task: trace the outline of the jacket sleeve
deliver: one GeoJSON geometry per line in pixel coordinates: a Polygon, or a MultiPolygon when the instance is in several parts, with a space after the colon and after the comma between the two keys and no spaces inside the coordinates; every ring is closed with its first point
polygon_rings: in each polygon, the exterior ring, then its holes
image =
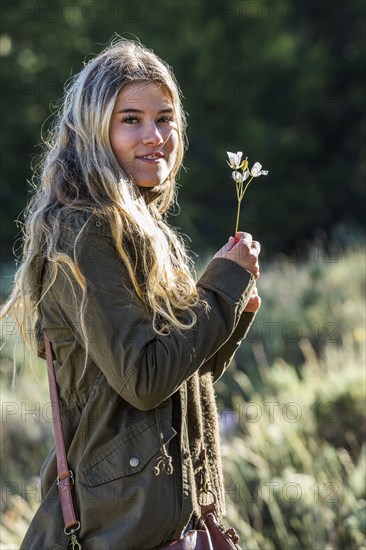
{"type": "Polygon", "coordinates": [[[247,335],[255,317],[256,313],[243,312],[235,329],[227,340],[219,349],[201,368],[203,372],[208,371],[212,371],[214,383],[223,375],[223,374],[229,366],[233,359],[236,352],[247,335]]]}
{"type": "MultiPolygon", "coordinates": [[[[219,258],[212,260],[197,284],[201,296],[209,305],[209,312],[202,306],[196,306],[197,321],[193,328],[185,331],[171,330],[170,335],[160,336],[153,331],[151,319],[146,312],[144,305],[135,292],[125,266],[118,256],[113,241],[101,223],[93,222],[90,228],[79,241],[77,258],[80,268],[87,280],[88,294],[84,310],[84,315],[88,344],[88,354],[105,375],[110,386],[128,402],[140,410],[151,410],[166,399],[205,362],[216,353],[229,338],[239,323],[255,282],[252,275],[233,261],[219,258]]],[[[51,299],[57,302],[63,318],[72,329],[80,344],[85,348],[80,329],[81,290],[71,275],[60,269],[50,291],[51,299]]]]}

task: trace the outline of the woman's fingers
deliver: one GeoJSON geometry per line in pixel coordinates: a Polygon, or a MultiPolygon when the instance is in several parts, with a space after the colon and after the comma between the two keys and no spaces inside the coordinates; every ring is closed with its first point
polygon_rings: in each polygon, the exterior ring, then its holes
{"type": "Polygon", "coordinates": [[[226,251],[230,251],[235,245],[236,242],[234,237],[230,236],[229,240],[228,241],[224,247],[226,251]]]}
{"type": "Polygon", "coordinates": [[[248,242],[240,241],[235,248],[235,252],[238,247],[238,262],[246,269],[251,272],[256,279],[258,279],[260,274],[259,270],[258,253],[258,248],[252,246],[252,242],[246,243],[248,242]]]}
{"type": "Polygon", "coordinates": [[[252,235],[246,232],[237,232],[235,236],[235,240],[237,244],[241,239],[244,242],[248,242],[246,243],[252,242],[252,235]]]}
{"type": "Polygon", "coordinates": [[[226,258],[234,261],[252,273],[256,280],[260,274],[259,269],[258,256],[260,252],[260,245],[258,241],[254,241],[251,234],[244,232],[237,232],[234,239],[234,237],[230,237],[227,243],[216,253],[214,257],[226,258]]]}
{"type": "Polygon", "coordinates": [[[216,253],[214,256],[214,258],[224,258],[227,252],[229,252],[235,245],[235,238],[231,236],[226,244],[218,251],[216,253]]]}
{"type": "Polygon", "coordinates": [[[252,294],[244,310],[246,312],[253,313],[257,311],[260,308],[261,304],[261,299],[259,295],[258,296],[257,288],[255,287],[252,292],[252,294]]]}
{"type": "Polygon", "coordinates": [[[261,246],[259,242],[257,241],[252,241],[251,246],[251,248],[256,250],[257,252],[258,257],[259,255],[261,250],[261,246]]]}

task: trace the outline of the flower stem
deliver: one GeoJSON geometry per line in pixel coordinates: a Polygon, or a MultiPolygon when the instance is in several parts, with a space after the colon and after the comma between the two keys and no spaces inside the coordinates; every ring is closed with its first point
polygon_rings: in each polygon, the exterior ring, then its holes
{"type": "Polygon", "coordinates": [[[244,196],[246,190],[253,179],[253,175],[248,182],[243,191],[243,183],[241,183],[240,188],[240,190],[237,185],[238,205],[235,231],[234,236],[238,232],[238,228],[240,215],[241,202],[244,196]]]}
{"type": "Polygon", "coordinates": [[[246,191],[246,190],[253,179],[254,176],[252,176],[246,185],[243,191],[242,192],[240,201],[242,199],[246,191]]]}
{"type": "Polygon", "coordinates": [[[238,199],[238,203],[237,214],[235,230],[234,237],[238,231],[239,219],[240,215],[241,199],[242,198],[238,199]]]}

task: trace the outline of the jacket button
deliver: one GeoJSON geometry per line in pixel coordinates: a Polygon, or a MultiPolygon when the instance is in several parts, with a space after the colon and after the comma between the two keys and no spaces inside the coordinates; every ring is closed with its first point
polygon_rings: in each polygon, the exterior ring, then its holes
{"type": "Polygon", "coordinates": [[[129,462],[130,466],[134,468],[138,466],[140,462],[139,458],[135,457],[131,457],[130,461],[129,462]]]}
{"type": "Polygon", "coordinates": [[[96,227],[101,227],[101,225],[102,225],[100,221],[96,221],[95,224],[96,227]]]}

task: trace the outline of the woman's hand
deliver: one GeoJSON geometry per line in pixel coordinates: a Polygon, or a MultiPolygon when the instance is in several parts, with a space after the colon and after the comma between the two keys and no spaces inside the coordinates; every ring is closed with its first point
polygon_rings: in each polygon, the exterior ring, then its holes
{"type": "Polygon", "coordinates": [[[250,313],[254,313],[260,308],[261,304],[261,299],[257,291],[257,287],[254,287],[252,294],[244,310],[244,312],[250,313]]]}
{"type": "Polygon", "coordinates": [[[235,262],[251,273],[258,280],[260,273],[259,268],[258,257],[260,250],[260,246],[258,242],[253,240],[251,234],[243,232],[238,232],[235,237],[230,237],[228,242],[214,255],[214,258],[224,258],[229,259],[235,262]]]}
{"type": "MultiPolygon", "coordinates": [[[[257,242],[252,240],[252,236],[248,233],[242,232],[238,232],[235,237],[230,237],[229,241],[215,254],[214,258],[226,258],[234,261],[253,274],[256,279],[258,279],[260,275],[258,259],[260,251],[260,244],[257,242]]],[[[244,310],[245,312],[254,313],[260,308],[261,300],[256,287],[252,290],[252,294],[244,310]]]]}

